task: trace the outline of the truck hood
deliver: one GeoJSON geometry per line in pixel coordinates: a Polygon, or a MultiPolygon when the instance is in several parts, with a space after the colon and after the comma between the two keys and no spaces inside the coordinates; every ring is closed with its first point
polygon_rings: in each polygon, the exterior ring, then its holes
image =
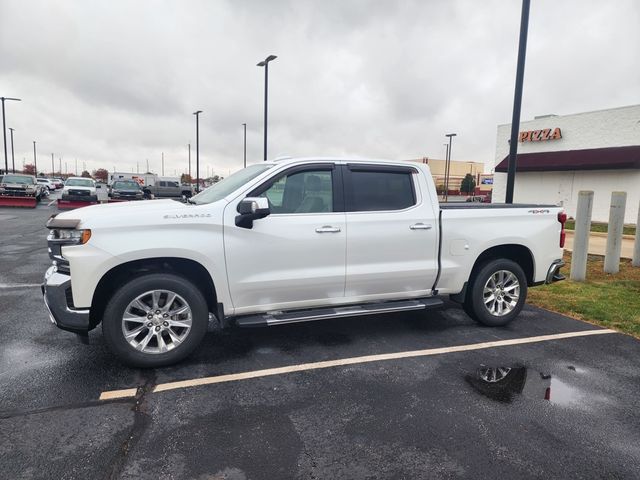
{"type": "Polygon", "coordinates": [[[178,223],[198,223],[211,222],[221,218],[224,201],[205,205],[198,205],[186,204],[172,200],[147,200],[138,201],[102,204],[80,208],[57,214],[56,219],[67,220],[79,220],[79,228],[106,228],[139,227],[159,225],[167,226],[178,223]]]}

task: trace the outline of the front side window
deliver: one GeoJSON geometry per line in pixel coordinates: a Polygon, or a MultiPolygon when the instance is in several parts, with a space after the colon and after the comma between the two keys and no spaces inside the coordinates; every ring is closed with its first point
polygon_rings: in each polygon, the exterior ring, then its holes
{"type": "Polygon", "coordinates": [[[333,211],[333,201],[332,170],[309,170],[295,172],[284,176],[275,182],[259,196],[266,197],[269,201],[271,212],[276,214],[309,213],[324,213],[333,211]]]}
{"type": "Polygon", "coordinates": [[[379,171],[356,170],[349,172],[350,183],[347,207],[347,211],[386,211],[401,210],[412,206],[416,203],[413,185],[412,174],[408,171],[379,171]]]}

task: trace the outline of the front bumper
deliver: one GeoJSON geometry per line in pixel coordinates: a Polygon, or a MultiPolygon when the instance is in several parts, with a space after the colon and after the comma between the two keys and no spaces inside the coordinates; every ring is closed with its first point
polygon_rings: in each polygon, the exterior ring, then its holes
{"type": "Polygon", "coordinates": [[[566,277],[560,273],[560,270],[565,264],[564,260],[558,259],[553,262],[549,268],[546,278],[545,283],[548,284],[553,283],[559,281],[565,280],[566,277]]]}
{"type": "Polygon", "coordinates": [[[85,333],[90,330],[89,309],[75,309],[69,302],[71,298],[71,277],[57,271],[56,266],[52,266],[45,272],[44,282],[41,287],[45,305],[49,313],[50,320],[61,329],[76,333],[85,333]]]}

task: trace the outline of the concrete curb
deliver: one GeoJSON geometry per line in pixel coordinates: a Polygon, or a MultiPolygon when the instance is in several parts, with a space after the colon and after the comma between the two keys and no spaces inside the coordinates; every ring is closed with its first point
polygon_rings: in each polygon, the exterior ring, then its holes
{"type": "MultiPolygon", "coordinates": [[[[590,232],[590,236],[595,236],[602,237],[606,238],[608,234],[604,232],[590,232]]],[[[623,238],[626,239],[635,240],[635,235],[633,235],[623,234],[623,238]]],[[[571,234],[575,234],[575,230],[572,230],[566,229],[566,232],[571,234]]]]}

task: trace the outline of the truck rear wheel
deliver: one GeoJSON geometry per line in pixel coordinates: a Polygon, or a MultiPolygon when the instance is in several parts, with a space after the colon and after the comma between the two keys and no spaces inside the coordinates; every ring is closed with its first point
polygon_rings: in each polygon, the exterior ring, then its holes
{"type": "Polygon", "coordinates": [[[102,325],[104,338],[108,347],[122,362],[135,367],[158,367],[176,363],[190,354],[198,345],[206,333],[208,321],[208,309],[206,300],[198,288],[185,278],[174,274],[152,273],[127,281],[110,299],[104,313],[102,325]]]}
{"type": "Polygon", "coordinates": [[[473,275],[463,308],[468,315],[480,323],[489,326],[503,326],[512,321],[521,311],[526,300],[527,292],[527,281],[523,270],[516,262],[506,259],[493,259],[482,265],[473,275]]]}

